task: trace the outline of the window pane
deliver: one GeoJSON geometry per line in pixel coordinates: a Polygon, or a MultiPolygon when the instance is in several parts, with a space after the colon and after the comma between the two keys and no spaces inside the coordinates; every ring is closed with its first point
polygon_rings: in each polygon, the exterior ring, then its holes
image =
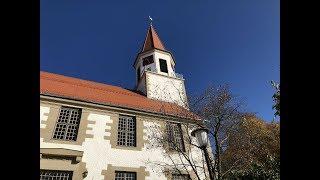
{"type": "Polygon", "coordinates": [[[176,123],[167,123],[167,134],[168,138],[169,148],[173,150],[176,149],[183,151],[185,151],[184,145],[182,132],[181,125],[176,123]]]}
{"type": "Polygon", "coordinates": [[[136,121],[134,117],[120,115],[118,125],[118,136],[117,145],[124,146],[136,146],[136,121]]]}
{"type": "Polygon", "coordinates": [[[134,172],[128,172],[120,171],[116,171],[115,180],[136,180],[136,173],[134,172]]]}
{"type": "Polygon", "coordinates": [[[57,121],[53,137],[53,139],[67,140],[76,141],[81,117],[81,109],[76,108],[62,107],[61,106],[59,117],[57,121]]]}
{"type": "Polygon", "coordinates": [[[48,179],[53,180],[72,180],[72,176],[73,172],[71,171],[63,171],[47,170],[40,170],[40,180],[50,180],[48,179]]]}

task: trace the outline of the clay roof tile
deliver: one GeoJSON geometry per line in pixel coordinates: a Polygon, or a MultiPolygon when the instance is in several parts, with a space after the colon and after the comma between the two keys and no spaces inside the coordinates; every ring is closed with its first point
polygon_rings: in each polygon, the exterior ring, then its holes
{"type": "Polygon", "coordinates": [[[164,46],[157,33],[152,25],[150,25],[149,29],[148,29],[146,37],[144,43],[142,47],[141,52],[142,53],[149,50],[154,49],[158,49],[166,51],[166,50],[164,46]]]}
{"type": "Polygon", "coordinates": [[[63,98],[68,98],[76,100],[80,100],[89,102],[98,103],[120,107],[127,108],[155,113],[180,117],[191,119],[198,119],[197,116],[192,113],[188,110],[182,107],[175,104],[147,98],[147,97],[133,91],[119,87],[90,81],[65,76],[41,71],[40,74],[40,94],[47,95],[55,96],[63,98]]]}

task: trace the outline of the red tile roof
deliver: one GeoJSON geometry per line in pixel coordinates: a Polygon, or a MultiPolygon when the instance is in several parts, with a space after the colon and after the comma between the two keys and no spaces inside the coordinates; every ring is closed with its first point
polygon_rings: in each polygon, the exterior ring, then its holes
{"type": "Polygon", "coordinates": [[[151,24],[150,26],[147,33],[143,46],[141,52],[142,53],[149,50],[154,49],[158,49],[166,51],[166,50],[156,31],[155,30],[151,24]]]}
{"type": "Polygon", "coordinates": [[[135,60],[133,64],[133,66],[134,68],[136,64],[139,56],[142,54],[151,50],[155,50],[155,49],[163,51],[168,53],[172,56],[173,60],[175,60],[174,59],[170,51],[166,50],[165,46],[164,45],[160,39],[155,29],[152,25],[150,25],[147,32],[143,45],[140,52],[137,55],[135,60]]]}
{"type": "Polygon", "coordinates": [[[198,119],[195,115],[186,109],[178,105],[161,101],[150,99],[144,96],[132,91],[123,88],[100,83],[79,79],[56,74],[40,71],[40,94],[47,95],[55,96],[63,98],[67,98],[84,101],[108,105],[120,107],[161,114],[192,119],[198,119]]]}

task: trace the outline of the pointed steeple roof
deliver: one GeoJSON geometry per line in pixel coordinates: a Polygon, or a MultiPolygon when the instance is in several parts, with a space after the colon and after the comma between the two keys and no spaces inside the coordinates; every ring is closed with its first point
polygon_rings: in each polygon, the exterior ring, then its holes
{"type": "Polygon", "coordinates": [[[140,53],[142,53],[149,50],[153,49],[157,49],[161,50],[166,51],[166,50],[163,43],[162,42],[159,37],[153,26],[150,24],[145,40],[140,53]]]}
{"type": "Polygon", "coordinates": [[[166,49],[163,43],[160,39],[154,27],[153,27],[151,23],[150,25],[147,32],[143,45],[140,51],[137,55],[133,64],[133,66],[134,68],[136,64],[139,56],[144,53],[151,50],[159,50],[170,54],[173,60],[174,61],[175,61],[173,56],[171,52],[167,50],[166,49]]]}

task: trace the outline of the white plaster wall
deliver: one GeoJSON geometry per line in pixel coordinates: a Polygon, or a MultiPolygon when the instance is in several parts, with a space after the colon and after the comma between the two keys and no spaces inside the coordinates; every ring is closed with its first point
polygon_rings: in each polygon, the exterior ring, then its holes
{"type": "MultiPolygon", "coordinates": [[[[90,112],[88,118],[89,121],[93,121],[95,123],[87,125],[93,129],[91,130],[87,130],[87,133],[93,135],[93,138],[86,138],[82,145],[78,145],[62,144],[43,142],[42,137],[40,140],[40,148],[63,148],[75,150],[82,151],[84,152],[83,156],[82,161],[86,163],[86,167],[88,171],[88,176],[84,179],[89,180],[103,180],[105,176],[101,175],[101,170],[107,169],[107,164],[111,164],[114,166],[119,166],[137,168],[141,166],[145,166],[147,171],[149,171],[150,175],[146,177],[146,180],[166,180],[165,176],[162,172],[160,167],[153,164],[152,162],[163,162],[170,163],[171,161],[163,156],[164,150],[159,148],[153,149],[147,149],[148,145],[149,144],[145,144],[142,150],[143,151],[127,150],[111,148],[110,140],[105,140],[104,136],[110,136],[110,133],[106,132],[106,129],[112,128],[108,124],[113,122],[109,115],[104,113],[98,112],[90,112]]],[[[143,123],[144,127],[144,131],[145,135],[143,137],[146,141],[152,130],[151,126],[160,125],[155,122],[145,121],[143,123]]],[[[41,108],[43,112],[48,112],[47,108],[41,108]]],[[[196,153],[193,157],[197,157],[197,153],[201,154],[195,150],[194,153],[196,153]]],[[[40,117],[44,117],[40,113],[40,117]]]]}
{"type": "Polygon", "coordinates": [[[46,106],[40,106],[40,128],[45,128],[46,126],[45,122],[47,121],[49,112],[50,112],[50,107],[46,106]]]}
{"type": "MultiPolygon", "coordinates": [[[[86,138],[83,144],[81,145],[60,144],[43,142],[43,139],[40,139],[40,148],[63,148],[75,150],[82,151],[84,152],[83,156],[82,161],[86,163],[86,167],[88,171],[88,176],[84,179],[89,180],[103,180],[105,176],[101,175],[101,170],[107,169],[107,164],[111,164],[114,166],[118,166],[138,168],[141,166],[146,166],[145,162],[149,159],[153,159],[157,156],[157,160],[161,160],[160,151],[150,151],[145,149],[144,147],[142,151],[140,151],[117,149],[111,148],[110,140],[105,140],[103,136],[110,136],[110,133],[104,131],[108,129],[112,128],[105,124],[113,122],[107,114],[95,113],[90,113],[87,119],[96,123],[87,125],[93,129],[86,132],[93,135],[93,138],[86,138]]],[[[150,172],[150,176],[146,179],[154,180],[157,179],[161,180],[166,179],[164,175],[158,175],[152,173],[153,169],[147,166],[146,170],[150,172]]]]}
{"type": "MultiPolygon", "coordinates": [[[[150,177],[145,179],[155,180],[160,179],[166,179],[166,178],[162,172],[162,170],[160,166],[154,164],[157,163],[163,163],[173,165],[172,161],[169,157],[164,155],[165,153],[166,152],[162,149],[156,148],[149,148],[147,151],[148,144],[145,144],[144,150],[146,155],[149,155],[144,158],[147,158],[147,162],[146,168],[150,173],[150,177]]],[[[193,161],[196,165],[201,167],[202,165],[202,153],[200,149],[198,148],[193,147],[190,152],[189,155],[194,161],[193,161]]],[[[161,126],[157,123],[148,121],[150,122],[144,122],[144,127],[145,127],[144,131],[146,135],[145,137],[151,136],[152,137],[157,137],[157,136],[161,137],[161,134],[154,134],[154,126],[161,126]]],[[[176,156],[171,154],[170,156],[176,164],[180,164],[181,160],[177,154],[176,156]]],[[[205,175],[199,169],[199,176],[201,179],[205,179],[205,175]]],[[[188,164],[188,163],[183,157],[182,160],[184,164],[188,164]]],[[[190,166],[187,170],[192,171],[191,167],[190,166]]],[[[196,139],[191,139],[195,142],[192,143],[196,143],[196,139]]],[[[191,131],[190,130],[189,135],[191,135],[191,131]]],[[[152,139],[151,142],[152,144],[152,139]]]]}
{"type": "Polygon", "coordinates": [[[148,73],[147,76],[147,91],[148,98],[158,99],[163,101],[175,103],[181,106],[186,106],[187,102],[186,93],[185,91],[184,80],[168,77],[152,73],[148,73]]]}
{"type": "Polygon", "coordinates": [[[141,92],[146,95],[146,86],[145,82],[147,82],[145,80],[146,76],[143,76],[140,80],[140,81],[137,87],[137,90],[141,92]]]}

